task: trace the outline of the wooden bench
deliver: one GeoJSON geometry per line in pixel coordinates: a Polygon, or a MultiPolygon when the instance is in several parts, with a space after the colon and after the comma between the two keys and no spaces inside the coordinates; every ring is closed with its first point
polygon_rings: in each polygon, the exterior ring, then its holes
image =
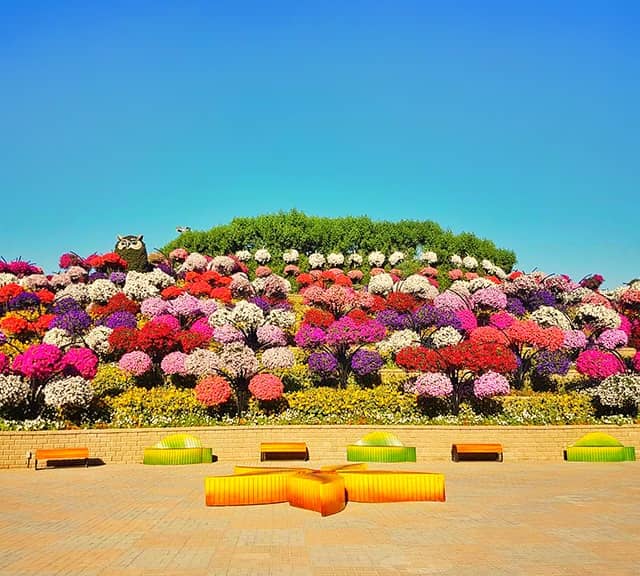
{"type": "Polygon", "coordinates": [[[38,461],[59,460],[84,460],[85,467],[88,467],[89,451],[85,446],[84,448],[67,448],[45,449],[36,449],[35,454],[35,470],[38,470],[38,461]]]}
{"type": "Polygon", "coordinates": [[[268,443],[260,443],[260,460],[265,461],[268,456],[279,456],[279,459],[297,459],[308,460],[309,458],[308,449],[305,442],[272,442],[268,443]]]}
{"type": "Polygon", "coordinates": [[[466,455],[495,455],[496,459],[501,462],[503,461],[503,448],[501,444],[497,443],[469,443],[465,444],[452,444],[452,459],[458,463],[461,454],[466,455]]]}

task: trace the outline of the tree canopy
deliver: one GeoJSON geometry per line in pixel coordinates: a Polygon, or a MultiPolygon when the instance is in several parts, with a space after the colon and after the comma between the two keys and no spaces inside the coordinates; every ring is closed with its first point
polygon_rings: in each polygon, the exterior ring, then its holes
{"type": "Polygon", "coordinates": [[[227,254],[242,250],[254,251],[261,248],[269,250],[274,261],[280,261],[283,251],[294,248],[304,255],[319,252],[326,255],[331,252],[360,252],[363,256],[376,249],[388,255],[397,250],[404,252],[407,258],[415,257],[421,251],[434,251],[438,256],[439,262],[448,263],[450,255],[472,256],[480,260],[485,258],[507,271],[511,270],[517,259],[513,251],[496,247],[492,241],[478,237],[471,233],[455,234],[432,221],[402,220],[396,222],[386,221],[374,221],[366,216],[325,217],[309,216],[297,210],[250,217],[239,217],[224,225],[216,226],[207,231],[186,231],[164,247],[163,252],[179,247],[209,255],[227,254]]]}

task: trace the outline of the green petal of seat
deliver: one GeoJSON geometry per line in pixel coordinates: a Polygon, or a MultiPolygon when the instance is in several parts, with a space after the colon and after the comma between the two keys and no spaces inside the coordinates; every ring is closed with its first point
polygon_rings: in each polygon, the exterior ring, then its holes
{"type": "Polygon", "coordinates": [[[144,449],[143,463],[151,465],[174,465],[189,464],[212,463],[212,449],[210,448],[158,448],[154,447],[144,449]]]}
{"type": "Polygon", "coordinates": [[[416,447],[394,446],[363,446],[354,444],[347,446],[347,460],[358,462],[416,462],[416,447]]]}
{"type": "Polygon", "coordinates": [[[393,434],[389,432],[375,431],[377,432],[371,432],[355,443],[355,445],[362,446],[403,446],[402,442],[393,434]]]}
{"type": "Polygon", "coordinates": [[[181,448],[198,448],[202,447],[201,441],[196,437],[189,434],[181,433],[177,433],[165,437],[161,441],[154,445],[154,448],[176,449],[181,448]]]}
{"type": "Polygon", "coordinates": [[[574,447],[623,447],[622,443],[610,435],[602,432],[592,432],[586,434],[572,445],[574,447]]]}

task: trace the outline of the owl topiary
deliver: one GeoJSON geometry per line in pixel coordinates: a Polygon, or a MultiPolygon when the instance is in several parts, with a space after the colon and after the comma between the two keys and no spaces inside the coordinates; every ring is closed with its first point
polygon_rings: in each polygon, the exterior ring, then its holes
{"type": "Polygon", "coordinates": [[[132,235],[122,236],[118,235],[118,240],[114,252],[127,261],[128,265],[127,271],[147,272],[151,268],[148,261],[146,246],[143,240],[143,235],[132,235]]]}

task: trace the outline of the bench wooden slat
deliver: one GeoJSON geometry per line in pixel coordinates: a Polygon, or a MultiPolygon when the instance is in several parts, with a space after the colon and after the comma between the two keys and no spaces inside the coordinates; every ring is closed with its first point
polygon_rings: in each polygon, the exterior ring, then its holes
{"type": "Polygon", "coordinates": [[[503,446],[499,443],[469,443],[463,444],[452,444],[452,453],[453,459],[457,461],[459,454],[494,454],[498,455],[499,462],[503,460],[503,446]]]}
{"type": "Polygon", "coordinates": [[[35,449],[35,470],[38,470],[38,461],[59,460],[74,460],[85,459],[85,466],[88,466],[89,453],[89,449],[85,447],[77,447],[73,448],[35,449]]]}

